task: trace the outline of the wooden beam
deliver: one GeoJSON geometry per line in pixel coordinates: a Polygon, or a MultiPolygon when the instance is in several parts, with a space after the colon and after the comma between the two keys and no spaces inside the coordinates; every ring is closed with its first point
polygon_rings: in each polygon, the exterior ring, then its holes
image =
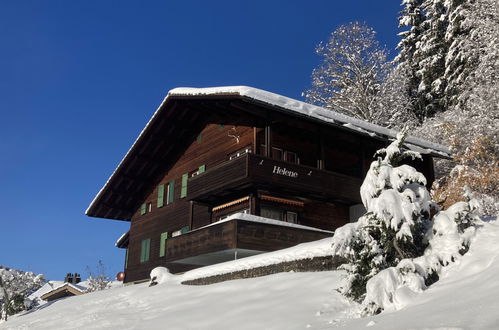
{"type": "Polygon", "coordinates": [[[268,124],[265,128],[264,135],[265,133],[265,152],[264,156],[271,158],[272,156],[272,133],[271,124],[268,124]]]}

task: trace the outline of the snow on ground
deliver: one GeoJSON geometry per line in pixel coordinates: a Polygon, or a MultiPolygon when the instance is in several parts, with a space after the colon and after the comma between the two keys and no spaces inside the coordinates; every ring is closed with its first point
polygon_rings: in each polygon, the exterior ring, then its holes
{"type": "Polygon", "coordinates": [[[333,290],[339,281],[340,272],[321,272],[319,273],[283,273],[260,278],[232,281],[206,286],[184,286],[175,281],[150,287],[144,284],[97,292],[56,301],[35,312],[10,318],[6,323],[0,324],[1,329],[150,329],[305,329],[309,323],[327,325],[329,313],[347,311],[348,304],[338,293],[333,290]],[[326,310],[328,314],[321,314],[321,310],[326,310]]]}
{"type": "Polygon", "coordinates": [[[357,318],[357,306],[349,302],[334,290],[340,286],[343,272],[335,271],[312,273],[282,273],[258,278],[229,281],[206,286],[188,286],[179,284],[184,276],[173,276],[170,281],[151,287],[144,284],[119,288],[67,298],[44,305],[39,310],[12,317],[6,322],[0,324],[0,329],[221,329],[363,329],[499,329],[499,225],[498,220],[485,224],[478,232],[468,253],[456,264],[449,267],[444,271],[441,280],[422,293],[416,296],[401,310],[361,319],[357,318]]]}

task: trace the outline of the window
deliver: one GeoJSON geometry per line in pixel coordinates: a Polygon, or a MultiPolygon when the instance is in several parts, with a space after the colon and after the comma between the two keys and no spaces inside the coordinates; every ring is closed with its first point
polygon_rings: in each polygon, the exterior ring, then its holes
{"type": "MultiPolygon", "coordinates": [[[[275,159],[276,160],[283,160],[290,163],[299,164],[300,162],[299,158],[297,153],[295,152],[288,151],[277,147],[272,147],[272,154],[271,158],[275,159]]],[[[260,145],[260,154],[263,155],[265,154],[266,145],[261,144],[263,145],[260,145]]]]}
{"type": "Polygon", "coordinates": [[[175,181],[173,180],[169,182],[167,188],[167,205],[172,204],[174,200],[174,191],[175,181]]]}
{"type": "Polygon", "coordinates": [[[229,160],[231,160],[242,156],[248,153],[251,153],[252,151],[252,147],[250,146],[248,146],[244,148],[237,151],[233,153],[229,154],[229,160]]]}
{"type": "Polygon", "coordinates": [[[286,221],[290,223],[297,224],[298,222],[298,214],[295,212],[287,211],[286,214],[286,221]]]}
{"type": "Polygon", "coordinates": [[[182,175],[181,187],[181,191],[180,196],[182,198],[186,197],[187,193],[187,183],[189,174],[187,173],[186,173],[182,175]]]}
{"type": "Polygon", "coordinates": [[[143,203],[140,208],[140,214],[143,215],[152,211],[152,203],[150,202],[146,202],[148,203],[143,203]]]}
{"type": "Polygon", "coordinates": [[[280,210],[275,208],[265,207],[261,207],[260,213],[262,217],[263,217],[276,220],[283,220],[283,212],[280,210]]]}
{"type": "Polygon", "coordinates": [[[168,236],[168,232],[165,232],[160,235],[160,248],[159,255],[160,257],[164,257],[166,253],[166,245],[168,236]]]}
{"type": "Polygon", "coordinates": [[[163,207],[164,203],[164,196],[165,186],[166,185],[162,184],[158,186],[157,204],[157,206],[158,208],[163,207]]]}
{"type": "Polygon", "coordinates": [[[150,237],[149,239],[145,239],[141,241],[141,248],[140,263],[149,261],[150,243],[150,237]]]}
{"type": "Polygon", "coordinates": [[[201,165],[198,169],[194,171],[189,173],[189,177],[194,177],[205,172],[206,168],[206,165],[201,165]]]}
{"type": "Polygon", "coordinates": [[[288,151],[285,151],[284,156],[284,160],[291,163],[299,164],[299,159],[296,153],[288,151]]]}
{"type": "Polygon", "coordinates": [[[273,147],[272,148],[272,158],[276,160],[283,160],[283,150],[279,148],[273,147]]]}

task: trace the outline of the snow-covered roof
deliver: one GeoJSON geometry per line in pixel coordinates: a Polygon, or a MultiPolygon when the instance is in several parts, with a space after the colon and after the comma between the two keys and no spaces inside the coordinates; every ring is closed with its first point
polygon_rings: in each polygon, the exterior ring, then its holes
{"type": "MultiPolygon", "coordinates": [[[[294,99],[252,87],[244,86],[229,86],[225,87],[199,88],[180,87],[170,90],[167,97],[178,96],[203,96],[226,95],[236,95],[254,100],[290,111],[329,123],[338,125],[351,130],[366,134],[373,137],[395,138],[397,133],[396,131],[336,112],[331,110],[294,99]]],[[[445,146],[411,136],[406,139],[406,143],[409,148],[414,147],[420,152],[424,154],[430,153],[439,155],[443,157],[450,157],[450,150],[445,146]]]]}
{"type": "Polygon", "coordinates": [[[115,246],[118,247],[122,247],[121,245],[123,244],[125,240],[128,240],[129,232],[128,230],[127,232],[123,233],[117,240],[115,243],[115,246]]]}
{"type": "MultiPolygon", "coordinates": [[[[117,211],[121,215],[108,216],[97,212],[100,198],[104,196],[112,184],[112,179],[118,176],[120,169],[124,168],[127,161],[132,158],[134,149],[141,139],[147,134],[148,128],[152,126],[164,107],[173,99],[183,99],[210,98],[220,96],[229,96],[240,98],[275,109],[293,115],[319,121],[376,138],[385,139],[395,139],[397,131],[392,130],[321,107],[310,104],[277,94],[247,86],[227,86],[225,87],[199,88],[180,87],[170,90],[167,95],[111,175],[104,185],[92,201],[85,212],[87,215],[121,220],[130,218],[130,214],[124,215],[117,211]]],[[[421,153],[444,158],[450,158],[450,150],[445,146],[410,136],[406,140],[406,147],[421,153]]]]}
{"type": "Polygon", "coordinates": [[[43,299],[42,297],[50,294],[65,287],[70,287],[75,290],[79,292],[84,293],[88,288],[88,284],[86,281],[75,284],[70,283],[62,281],[53,281],[51,280],[46,283],[36,291],[31,294],[28,298],[33,301],[35,298],[39,298],[43,299]]]}

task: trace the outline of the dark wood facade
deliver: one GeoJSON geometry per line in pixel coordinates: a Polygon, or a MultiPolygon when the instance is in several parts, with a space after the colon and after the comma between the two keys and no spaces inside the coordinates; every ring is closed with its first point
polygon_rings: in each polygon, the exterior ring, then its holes
{"type": "MultiPolygon", "coordinates": [[[[387,145],[387,139],[373,137],[314,119],[284,112],[280,109],[236,95],[214,95],[199,97],[180,96],[167,98],[113,175],[86,212],[90,216],[131,221],[130,232],[119,246],[127,249],[125,268],[126,282],[146,279],[151,269],[158,266],[166,266],[173,272],[180,272],[204,265],[279,249],[330,236],[335,229],[349,221],[350,208],[360,204],[359,188],[375,151],[387,145]],[[277,219],[282,222],[264,223],[251,221],[243,216],[224,220],[228,216],[238,212],[277,219]]],[[[424,155],[422,162],[415,164],[432,183],[433,171],[431,155],[424,155]]]]}

